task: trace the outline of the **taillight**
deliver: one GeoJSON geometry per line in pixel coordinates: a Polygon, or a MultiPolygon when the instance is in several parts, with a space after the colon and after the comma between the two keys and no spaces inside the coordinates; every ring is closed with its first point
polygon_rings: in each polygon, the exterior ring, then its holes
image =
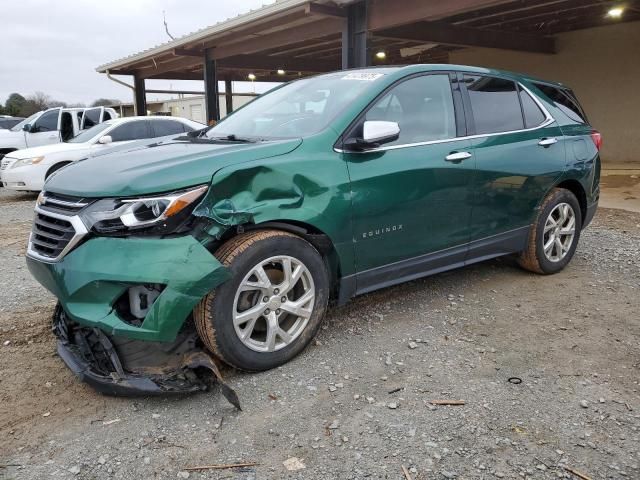
{"type": "Polygon", "coordinates": [[[591,136],[592,140],[598,151],[600,151],[602,144],[602,137],[601,133],[595,130],[591,131],[591,136]]]}

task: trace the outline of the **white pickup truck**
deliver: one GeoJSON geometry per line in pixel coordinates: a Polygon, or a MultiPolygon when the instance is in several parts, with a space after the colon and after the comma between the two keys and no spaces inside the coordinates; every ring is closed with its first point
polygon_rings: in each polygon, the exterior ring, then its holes
{"type": "Polygon", "coordinates": [[[90,108],[66,108],[56,107],[35,114],[24,120],[8,130],[0,130],[0,161],[7,153],[17,150],[67,141],[76,136],[80,131],[91,127],[99,123],[118,117],[116,111],[111,108],[100,107],[90,108]]]}

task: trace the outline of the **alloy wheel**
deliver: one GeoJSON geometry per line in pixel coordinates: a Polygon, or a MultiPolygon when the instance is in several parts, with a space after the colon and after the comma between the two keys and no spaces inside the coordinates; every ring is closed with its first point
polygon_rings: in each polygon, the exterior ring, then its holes
{"type": "Polygon", "coordinates": [[[293,257],[280,255],[268,258],[253,267],[243,279],[235,295],[233,307],[233,323],[235,331],[242,343],[252,350],[259,352],[272,352],[282,349],[296,340],[306,328],[313,311],[315,296],[315,286],[309,269],[299,260],[293,257]]]}
{"type": "Polygon", "coordinates": [[[543,237],[543,248],[545,256],[550,262],[558,262],[565,258],[572,246],[575,236],[576,217],[573,207],[567,203],[560,203],[551,211],[545,223],[543,237]]]}

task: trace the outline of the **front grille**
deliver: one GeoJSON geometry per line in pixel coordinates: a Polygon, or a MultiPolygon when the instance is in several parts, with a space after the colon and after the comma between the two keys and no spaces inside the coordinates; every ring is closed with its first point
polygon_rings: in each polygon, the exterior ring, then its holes
{"type": "Polygon", "coordinates": [[[14,162],[14,159],[12,158],[3,158],[1,162],[0,163],[0,171],[5,170],[9,167],[10,164],[14,162]]]}
{"type": "Polygon", "coordinates": [[[30,241],[32,250],[41,255],[48,258],[54,259],[61,255],[63,251],[76,234],[75,228],[70,221],[59,218],[52,217],[44,213],[36,213],[35,217],[30,241]]]}
{"type": "Polygon", "coordinates": [[[44,203],[36,206],[34,219],[27,253],[29,257],[48,263],[53,263],[60,260],[79,243],[88,232],[84,224],[78,215],[74,215],[72,211],[64,211],[64,209],[80,209],[84,207],[44,203]]]}
{"type": "Polygon", "coordinates": [[[74,197],[64,195],[49,193],[50,192],[44,194],[40,202],[40,208],[49,211],[66,215],[73,215],[81,210],[90,203],[90,200],[84,198],[74,197]]]}

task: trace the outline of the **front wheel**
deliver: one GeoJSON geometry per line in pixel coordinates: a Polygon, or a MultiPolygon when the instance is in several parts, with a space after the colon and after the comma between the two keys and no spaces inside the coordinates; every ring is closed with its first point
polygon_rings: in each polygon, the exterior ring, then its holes
{"type": "Polygon", "coordinates": [[[519,264],[523,268],[536,273],[545,274],[553,274],[563,269],[571,260],[577,247],[582,227],[582,219],[580,206],[575,196],[571,191],[556,187],[544,200],[539,209],[539,213],[530,231],[527,247],[519,256],[519,264]]]}
{"type": "Polygon", "coordinates": [[[232,239],[221,247],[215,254],[219,261],[231,271],[232,278],[207,295],[194,310],[194,318],[199,335],[207,347],[224,361],[234,367],[249,371],[260,371],[274,368],[285,363],[300,353],[317,333],[328,303],[329,279],[324,260],[313,246],[301,238],[286,232],[271,230],[244,233],[232,239]]]}

